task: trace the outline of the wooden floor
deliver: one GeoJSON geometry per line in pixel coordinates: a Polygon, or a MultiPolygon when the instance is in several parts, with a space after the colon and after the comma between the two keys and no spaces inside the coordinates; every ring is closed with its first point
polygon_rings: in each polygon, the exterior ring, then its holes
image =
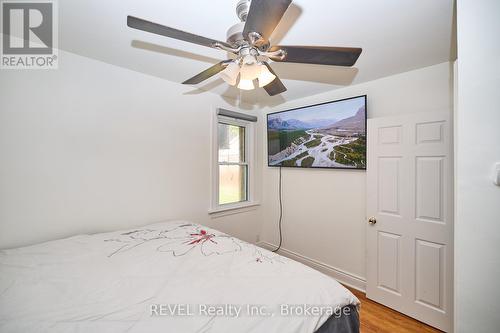
{"type": "Polygon", "coordinates": [[[443,332],[432,327],[375,302],[366,298],[365,294],[352,288],[346,287],[361,301],[360,318],[360,333],[398,333],[421,332],[425,333],[430,332],[443,332]]]}

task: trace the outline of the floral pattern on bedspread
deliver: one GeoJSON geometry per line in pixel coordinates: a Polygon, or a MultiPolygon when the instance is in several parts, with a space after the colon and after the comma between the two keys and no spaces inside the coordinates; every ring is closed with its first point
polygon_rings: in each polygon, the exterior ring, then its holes
{"type": "Polygon", "coordinates": [[[276,254],[268,251],[265,251],[269,253],[270,254],[264,254],[264,250],[263,252],[259,247],[251,244],[247,244],[255,249],[253,249],[254,262],[257,263],[261,264],[266,263],[272,263],[270,264],[278,263],[283,264],[285,259],[286,261],[287,259],[276,254]]]}
{"type": "MultiPolygon", "coordinates": [[[[209,231],[209,229],[195,224],[184,224],[168,229],[163,229],[159,230],[151,229],[140,229],[122,233],[119,237],[103,240],[106,242],[117,242],[118,248],[107,256],[110,257],[131,250],[143,244],[154,241],[160,244],[155,248],[159,252],[166,252],[170,253],[175,257],[183,256],[194,250],[198,250],[205,256],[209,256],[214,254],[219,255],[241,251],[243,242],[233,237],[214,231],[209,231]]],[[[260,253],[259,257],[263,257],[260,253]]]]}

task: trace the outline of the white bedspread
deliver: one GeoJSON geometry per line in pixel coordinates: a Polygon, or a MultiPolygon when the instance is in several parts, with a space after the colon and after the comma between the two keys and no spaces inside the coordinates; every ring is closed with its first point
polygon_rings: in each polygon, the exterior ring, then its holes
{"type": "Polygon", "coordinates": [[[0,251],[0,332],[243,332],[314,332],[327,320],[333,307],[359,303],[355,296],[333,279],[304,265],[201,225],[176,221],[155,224],[131,230],[92,235],[82,235],[22,248],[0,251]]]}

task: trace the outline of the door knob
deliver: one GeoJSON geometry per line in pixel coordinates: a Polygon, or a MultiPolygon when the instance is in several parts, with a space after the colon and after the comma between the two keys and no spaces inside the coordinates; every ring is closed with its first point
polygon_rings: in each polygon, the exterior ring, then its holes
{"type": "Polygon", "coordinates": [[[368,219],[368,223],[372,225],[376,224],[376,222],[377,222],[375,217],[371,217],[368,219]]]}

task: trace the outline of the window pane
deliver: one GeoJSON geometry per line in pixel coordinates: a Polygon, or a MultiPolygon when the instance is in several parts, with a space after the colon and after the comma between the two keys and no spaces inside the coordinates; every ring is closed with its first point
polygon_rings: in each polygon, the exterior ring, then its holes
{"type": "Polygon", "coordinates": [[[218,123],[218,136],[219,146],[218,148],[219,162],[245,162],[245,128],[240,126],[230,125],[222,123],[218,123]]]}
{"type": "Polygon", "coordinates": [[[239,202],[247,200],[247,167],[239,165],[219,165],[219,204],[225,204],[239,202]]]}

